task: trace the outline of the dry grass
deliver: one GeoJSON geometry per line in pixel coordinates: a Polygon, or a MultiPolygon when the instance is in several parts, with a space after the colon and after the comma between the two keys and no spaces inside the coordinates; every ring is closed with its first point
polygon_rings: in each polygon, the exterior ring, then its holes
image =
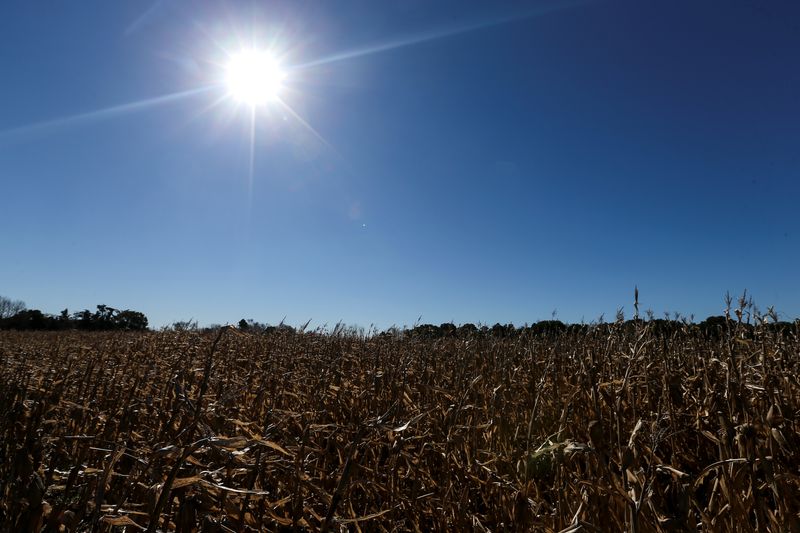
{"type": "Polygon", "coordinates": [[[800,386],[797,379],[800,347],[796,329],[782,333],[758,328],[746,335],[734,319],[719,338],[708,338],[691,329],[658,334],[645,323],[609,324],[551,337],[437,339],[301,334],[247,335],[228,328],[220,334],[176,333],[122,334],[0,333],[0,408],[7,413],[0,422],[0,527],[4,531],[279,531],[283,530],[426,531],[800,531],[798,462],[800,386]]]}

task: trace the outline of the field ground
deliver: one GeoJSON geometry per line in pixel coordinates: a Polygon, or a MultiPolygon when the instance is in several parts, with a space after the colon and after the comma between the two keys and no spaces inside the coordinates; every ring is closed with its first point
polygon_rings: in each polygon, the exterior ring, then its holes
{"type": "Polygon", "coordinates": [[[249,334],[230,328],[210,333],[0,333],[0,517],[1,531],[420,531],[800,531],[800,427],[797,420],[800,401],[798,329],[747,328],[732,321],[712,335],[687,327],[658,332],[647,323],[603,324],[559,334],[449,337],[328,335],[291,333],[249,334]]]}

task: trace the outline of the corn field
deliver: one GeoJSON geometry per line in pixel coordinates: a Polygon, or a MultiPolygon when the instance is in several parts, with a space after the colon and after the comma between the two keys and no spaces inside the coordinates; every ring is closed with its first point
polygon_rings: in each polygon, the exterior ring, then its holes
{"type": "Polygon", "coordinates": [[[749,328],[732,319],[713,336],[687,324],[672,331],[658,331],[645,321],[598,324],[557,334],[420,338],[402,334],[374,335],[277,332],[251,335],[229,327],[215,332],[89,333],[0,332],[0,531],[191,532],[298,531],[614,531],[637,532],[720,531],[755,532],[800,531],[800,382],[800,329],[749,328]]]}

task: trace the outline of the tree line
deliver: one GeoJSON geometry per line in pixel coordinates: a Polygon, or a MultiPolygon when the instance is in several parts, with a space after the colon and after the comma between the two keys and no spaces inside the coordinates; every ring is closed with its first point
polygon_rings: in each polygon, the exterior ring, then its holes
{"type": "Polygon", "coordinates": [[[641,319],[619,320],[612,322],[605,322],[569,324],[556,320],[545,320],[528,325],[517,327],[512,324],[476,325],[469,323],[457,326],[451,323],[417,325],[410,329],[400,330],[393,328],[380,335],[402,335],[422,339],[487,337],[492,338],[515,338],[523,335],[541,337],[557,336],[564,333],[586,333],[592,328],[601,326],[616,327],[626,330],[632,330],[647,325],[650,331],[658,335],[669,335],[680,332],[697,333],[707,337],[719,338],[724,336],[731,330],[736,329],[741,336],[748,337],[758,328],[762,330],[783,333],[795,332],[800,334],[800,319],[793,322],[781,321],[752,323],[742,322],[723,316],[711,316],[700,322],[676,319],[641,319]]]}
{"type": "MultiPolygon", "coordinates": [[[[148,319],[143,313],[131,310],[120,310],[103,304],[97,305],[95,311],[86,310],[71,313],[65,308],[59,315],[46,314],[36,309],[27,309],[24,302],[0,296],[0,330],[34,330],[143,331],[148,329],[148,319]]],[[[512,324],[478,325],[469,323],[458,325],[451,323],[435,324],[419,324],[409,328],[392,328],[376,334],[380,336],[405,336],[423,339],[434,339],[450,337],[469,338],[479,337],[510,338],[523,335],[544,336],[555,336],[565,333],[585,332],[594,327],[604,324],[601,316],[600,322],[589,324],[567,324],[559,320],[545,320],[519,327],[512,324]]],[[[748,335],[757,327],[782,333],[794,332],[800,335],[800,319],[793,322],[779,321],[775,315],[764,315],[761,320],[743,321],[740,312],[735,320],[727,312],[725,316],[712,316],[698,323],[676,315],[672,318],[657,319],[649,312],[647,320],[636,318],[627,321],[618,310],[615,322],[605,324],[626,328],[636,328],[646,323],[653,333],[669,335],[681,331],[694,331],[710,337],[723,337],[734,327],[740,335],[748,335]]],[[[238,329],[254,334],[289,333],[305,333],[308,323],[297,329],[283,323],[275,326],[260,323],[251,319],[243,319],[238,322],[238,329]]],[[[185,322],[177,322],[167,329],[178,331],[200,331],[196,321],[185,322]]],[[[334,336],[363,330],[338,326],[327,333],[334,336]]],[[[202,330],[214,330],[223,327],[217,325],[207,327],[202,330]]]]}
{"type": "Polygon", "coordinates": [[[47,314],[37,309],[27,309],[23,301],[16,301],[0,296],[0,330],[69,330],[73,329],[89,331],[117,331],[121,330],[136,331],[143,331],[148,329],[148,319],[142,312],[131,310],[121,310],[103,304],[97,305],[95,311],[86,310],[70,313],[67,308],[57,315],[47,314]]]}

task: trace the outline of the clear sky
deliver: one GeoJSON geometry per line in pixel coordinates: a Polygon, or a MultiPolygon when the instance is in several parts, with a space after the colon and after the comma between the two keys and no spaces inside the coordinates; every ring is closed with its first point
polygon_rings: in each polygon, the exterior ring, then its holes
{"type": "Polygon", "coordinates": [[[51,313],[106,305],[143,311],[154,327],[193,318],[202,324],[236,322],[242,317],[268,322],[391,326],[421,322],[528,323],[555,316],[565,321],[589,321],[622,307],[631,316],[634,284],[639,286],[641,307],[703,317],[722,313],[724,293],[748,290],[762,308],[773,305],[786,320],[800,315],[800,3],[793,1],[579,1],[483,2],[448,1],[202,2],[178,0],[97,2],[4,2],[0,12],[0,293],[51,313]],[[273,54],[285,75],[274,98],[256,108],[231,96],[226,64],[245,48],[273,54]]]}

